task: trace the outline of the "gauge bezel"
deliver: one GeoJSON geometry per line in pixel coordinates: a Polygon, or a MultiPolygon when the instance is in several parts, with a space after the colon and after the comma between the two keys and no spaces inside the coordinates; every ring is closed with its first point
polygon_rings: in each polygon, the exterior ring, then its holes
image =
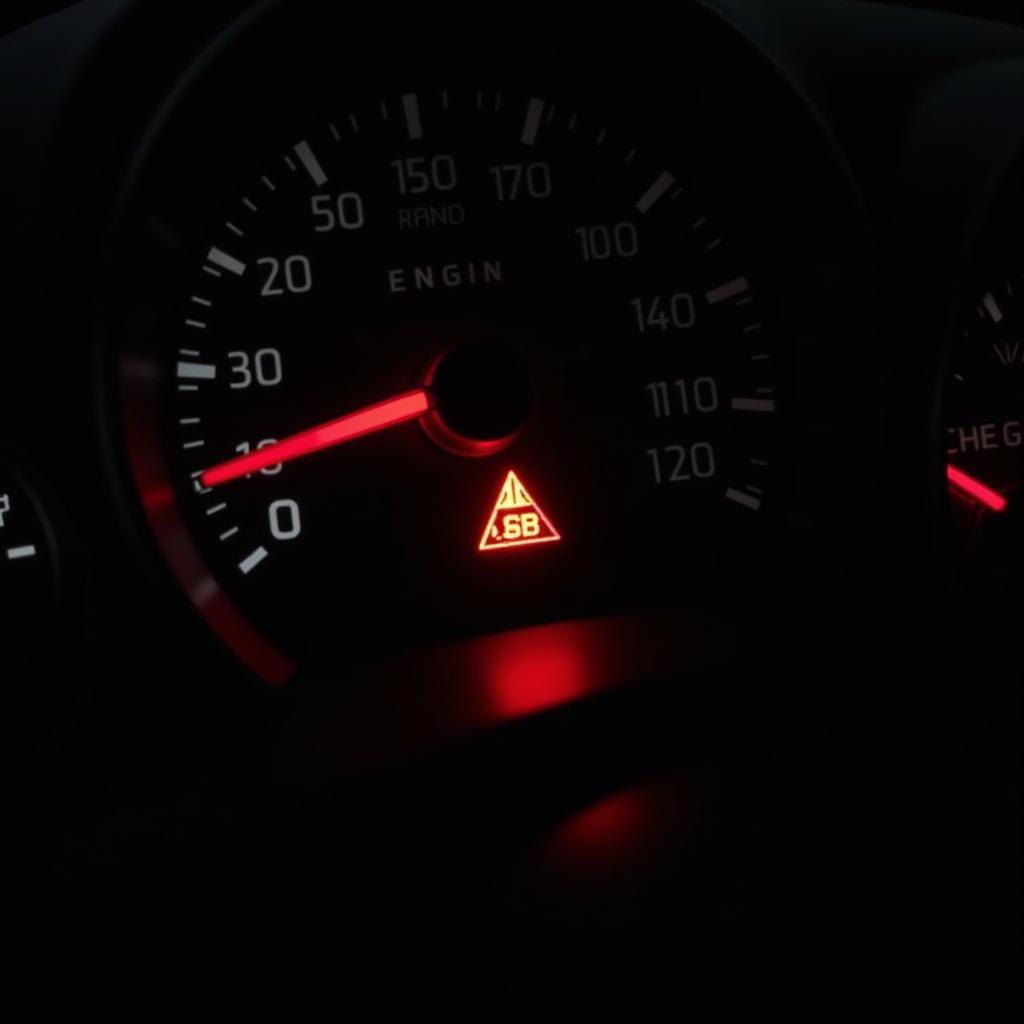
{"type": "Polygon", "coordinates": [[[897,529],[903,535],[915,523],[925,524],[918,537],[922,550],[907,558],[910,586],[955,608],[966,589],[974,592],[964,608],[978,606],[978,592],[985,594],[982,606],[997,610],[1017,607],[1019,588],[997,584],[991,574],[959,552],[950,517],[945,396],[955,350],[965,325],[964,310],[972,309],[986,282],[1008,254],[1014,225],[1024,213],[1024,60],[1015,56],[975,61],[936,78],[920,94],[905,129],[890,204],[897,213],[890,242],[898,251],[902,293],[897,330],[912,354],[904,362],[904,373],[914,372],[914,379],[899,378],[892,389],[903,400],[890,403],[890,433],[902,446],[895,470],[903,474],[906,495],[897,529]]]}
{"type": "MultiPolygon", "coordinates": [[[[757,272],[761,290],[778,296],[781,316],[796,342],[796,427],[790,441],[794,457],[786,483],[786,509],[766,563],[739,584],[738,601],[773,587],[794,597],[835,585],[854,556],[852,540],[863,528],[866,488],[877,467],[881,398],[874,305],[864,283],[870,282],[862,207],[841,158],[820,124],[775,69],[709,11],[691,10],[669,19],[671,34],[657,17],[624,35],[603,22],[568,59],[550,40],[541,54],[509,45],[506,53],[462,53],[461,77],[479,76],[484,63],[487,80],[526,90],[573,94],[582,80],[593,86],[579,100],[590,108],[639,113],[639,128],[686,170],[757,272]],[[692,48],[693,61],[672,60],[667,36],[692,48]],[[771,106],[787,140],[761,128],[771,106]],[[728,72],[729,60],[736,61],[749,79],[743,86],[728,72]],[[643,82],[627,72],[642,67],[650,74],[643,82]],[[692,160],[694,138],[707,159],[692,160]],[[627,70],[608,75],[608,60],[627,70]],[[836,321],[836,308],[850,312],[836,321]]],[[[387,70],[372,60],[374,29],[365,23],[329,30],[295,15],[299,8],[269,4],[232,27],[197,60],[159,111],[134,160],[104,249],[105,279],[116,282],[125,238],[146,239],[139,227],[158,205],[160,174],[192,174],[192,168],[166,158],[176,152],[228,153],[227,177],[258,126],[262,152],[275,132],[282,147],[297,131],[291,113],[300,108],[314,124],[348,87],[361,94],[398,91],[387,70]],[[262,57],[272,39],[279,52],[304,53],[294,79],[261,75],[262,57]],[[351,60],[340,77],[332,65],[329,83],[311,52],[347,38],[351,60]],[[216,138],[203,136],[216,126],[216,138]]],[[[144,500],[166,517],[164,536],[188,540],[168,497],[149,409],[144,402],[127,432],[118,420],[114,336],[146,336],[144,323],[108,328],[123,313],[110,293],[101,305],[101,364],[106,440],[117,485],[128,497],[125,508],[148,563],[158,564],[125,452],[132,445],[142,466],[144,500]]],[[[397,38],[389,21],[387,39],[405,81],[452,73],[452,47],[426,47],[412,25],[397,38]]],[[[271,680],[288,672],[230,606],[221,606],[220,632],[251,669],[271,680]]],[[[178,572],[187,589],[209,586],[193,550],[178,572]]],[[[145,254],[157,272],[169,252],[149,237],[145,254]]],[[[453,25],[441,18],[431,34],[441,35],[453,25]]],[[[510,20],[510,40],[525,29],[510,20]]]]}

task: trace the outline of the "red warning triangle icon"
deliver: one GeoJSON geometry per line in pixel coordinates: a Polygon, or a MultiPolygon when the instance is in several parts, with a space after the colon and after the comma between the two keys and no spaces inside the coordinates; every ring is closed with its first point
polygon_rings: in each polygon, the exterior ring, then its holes
{"type": "Polygon", "coordinates": [[[562,538],[551,522],[528,492],[514,471],[510,471],[505,480],[479,544],[480,551],[557,541],[562,538]]]}

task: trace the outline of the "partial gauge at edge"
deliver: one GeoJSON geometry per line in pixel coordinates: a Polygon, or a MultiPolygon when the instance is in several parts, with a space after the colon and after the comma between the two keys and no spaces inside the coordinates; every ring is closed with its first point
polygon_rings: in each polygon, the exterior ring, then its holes
{"type": "Polygon", "coordinates": [[[52,640],[48,634],[53,625],[59,598],[57,558],[53,534],[40,501],[23,475],[7,457],[0,455],[0,634],[3,656],[3,681],[0,687],[0,702],[5,708],[5,719],[11,717],[9,702],[19,688],[25,686],[27,669],[52,640]]]}
{"type": "MultiPolygon", "coordinates": [[[[631,133],[585,111],[536,95],[437,88],[381,97],[296,132],[286,148],[240,174],[233,195],[217,181],[219,217],[182,246],[181,277],[161,302],[178,310],[153,338],[120,338],[119,374],[132,470],[158,541],[192,598],[224,640],[263,678],[280,683],[300,665],[338,674],[353,657],[603,612],[673,606],[727,592],[755,555],[777,454],[778,344],[749,275],[687,185],[683,169],[667,165],[631,133]]],[[[183,174],[182,204],[202,182],[183,174]]]]}
{"type": "Polygon", "coordinates": [[[965,554],[1016,573],[1024,570],[1024,525],[1021,506],[1024,491],[1024,275],[1019,266],[983,286],[972,309],[968,311],[962,337],[955,348],[945,394],[948,466],[952,516],[965,554]]]}

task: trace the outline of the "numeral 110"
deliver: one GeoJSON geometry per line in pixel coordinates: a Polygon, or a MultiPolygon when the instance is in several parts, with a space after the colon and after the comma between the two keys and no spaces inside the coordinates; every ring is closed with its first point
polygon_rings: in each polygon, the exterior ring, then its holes
{"type": "Polygon", "coordinates": [[[651,382],[645,386],[650,397],[654,418],[669,417],[677,413],[684,416],[696,413],[710,413],[718,410],[719,400],[717,384],[713,377],[699,377],[691,380],[679,379],[673,382],[663,381],[651,382]]]}

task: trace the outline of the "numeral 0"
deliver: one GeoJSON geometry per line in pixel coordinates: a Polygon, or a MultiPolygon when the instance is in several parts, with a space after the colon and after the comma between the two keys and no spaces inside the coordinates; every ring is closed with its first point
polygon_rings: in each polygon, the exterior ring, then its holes
{"type": "Polygon", "coordinates": [[[271,503],[268,510],[268,516],[271,535],[278,540],[291,540],[299,536],[301,532],[301,522],[299,506],[293,499],[281,499],[271,503]]]}

